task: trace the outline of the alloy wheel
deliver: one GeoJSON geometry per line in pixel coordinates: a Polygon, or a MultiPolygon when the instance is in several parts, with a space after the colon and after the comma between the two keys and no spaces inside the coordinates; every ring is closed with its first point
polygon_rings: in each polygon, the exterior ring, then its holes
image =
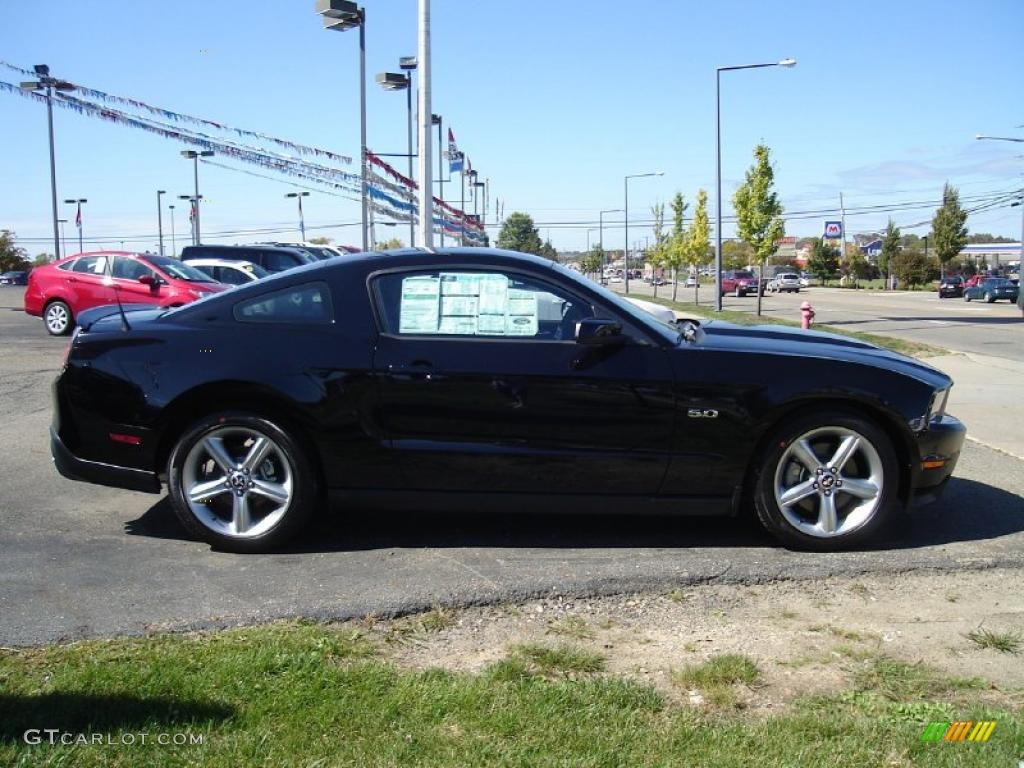
{"type": "Polygon", "coordinates": [[[294,471],[288,456],[276,442],[261,431],[247,427],[228,426],[213,429],[195,443],[184,460],[181,476],[181,492],[196,520],[215,533],[232,538],[251,538],[260,536],[276,526],[288,511],[294,495],[294,471]]]}
{"type": "Polygon", "coordinates": [[[60,303],[54,303],[49,306],[46,311],[45,322],[50,333],[54,335],[62,335],[67,329],[70,319],[69,313],[66,307],[60,303]]]}
{"type": "Polygon", "coordinates": [[[882,503],[885,478],[882,460],[877,449],[865,436],[847,427],[829,426],[810,430],[791,442],[778,461],[773,484],[775,502],[786,521],[796,530],[816,538],[832,538],[846,535],[864,526],[876,515],[882,503]]]}

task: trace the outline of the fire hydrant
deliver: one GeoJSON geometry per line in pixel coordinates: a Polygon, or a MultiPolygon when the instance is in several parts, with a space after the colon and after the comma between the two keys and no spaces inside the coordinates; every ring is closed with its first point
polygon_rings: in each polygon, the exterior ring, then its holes
{"type": "Polygon", "coordinates": [[[806,330],[810,328],[812,321],[815,316],[815,313],[809,301],[805,301],[800,305],[801,319],[801,327],[806,330]]]}

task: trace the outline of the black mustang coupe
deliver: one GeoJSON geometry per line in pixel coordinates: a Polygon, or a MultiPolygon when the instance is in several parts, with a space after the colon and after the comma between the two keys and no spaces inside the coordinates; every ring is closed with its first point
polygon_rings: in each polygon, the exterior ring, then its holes
{"type": "Polygon", "coordinates": [[[965,435],[963,424],[943,412],[952,380],[919,361],[843,336],[779,327],[742,327],[719,321],[664,323],[576,273],[540,258],[499,250],[450,248],[369,253],[308,265],[170,310],[105,307],[82,312],[55,390],[52,450],[58,470],[68,478],[157,494],[166,483],[176,513],[190,532],[224,550],[259,553],[279,547],[329,504],[416,510],[636,512],[690,515],[738,515],[752,508],[766,528],[789,547],[830,550],[862,543],[902,507],[935,499],[954,470],[965,435]]]}

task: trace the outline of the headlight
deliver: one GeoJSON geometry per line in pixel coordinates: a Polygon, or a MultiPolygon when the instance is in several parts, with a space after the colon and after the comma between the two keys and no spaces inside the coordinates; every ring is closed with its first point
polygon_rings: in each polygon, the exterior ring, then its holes
{"type": "Polygon", "coordinates": [[[192,290],[190,290],[190,292],[195,299],[201,299],[211,294],[209,293],[211,292],[192,290]]]}

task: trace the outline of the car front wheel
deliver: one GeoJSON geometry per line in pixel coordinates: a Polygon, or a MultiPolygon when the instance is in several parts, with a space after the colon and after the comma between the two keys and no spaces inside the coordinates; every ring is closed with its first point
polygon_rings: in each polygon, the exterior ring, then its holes
{"type": "Polygon", "coordinates": [[[992,303],[995,301],[995,297],[990,293],[986,292],[984,296],[985,301],[988,303],[992,303]]]}
{"type": "Polygon", "coordinates": [[[44,322],[47,330],[51,335],[60,336],[68,334],[74,325],[72,313],[69,306],[64,302],[59,300],[55,300],[48,305],[44,313],[44,322]]]}
{"type": "Polygon", "coordinates": [[[168,468],[169,495],[176,514],[189,532],[223,550],[242,553],[266,552],[276,549],[293,537],[309,518],[318,497],[317,480],[308,456],[297,439],[284,428],[268,419],[249,413],[220,413],[201,419],[180,438],[171,453],[168,468]]]}
{"type": "Polygon", "coordinates": [[[808,415],[777,431],[769,442],[756,475],[754,499],[756,512],[763,526],[785,544],[794,548],[824,551],[843,549],[861,543],[876,533],[891,514],[898,483],[898,464],[890,440],[882,430],[871,422],[844,411],[830,411],[808,415]]]}
{"type": "Polygon", "coordinates": [[[963,300],[966,302],[970,302],[971,298],[969,294],[965,292],[963,295],[963,300]]]}

